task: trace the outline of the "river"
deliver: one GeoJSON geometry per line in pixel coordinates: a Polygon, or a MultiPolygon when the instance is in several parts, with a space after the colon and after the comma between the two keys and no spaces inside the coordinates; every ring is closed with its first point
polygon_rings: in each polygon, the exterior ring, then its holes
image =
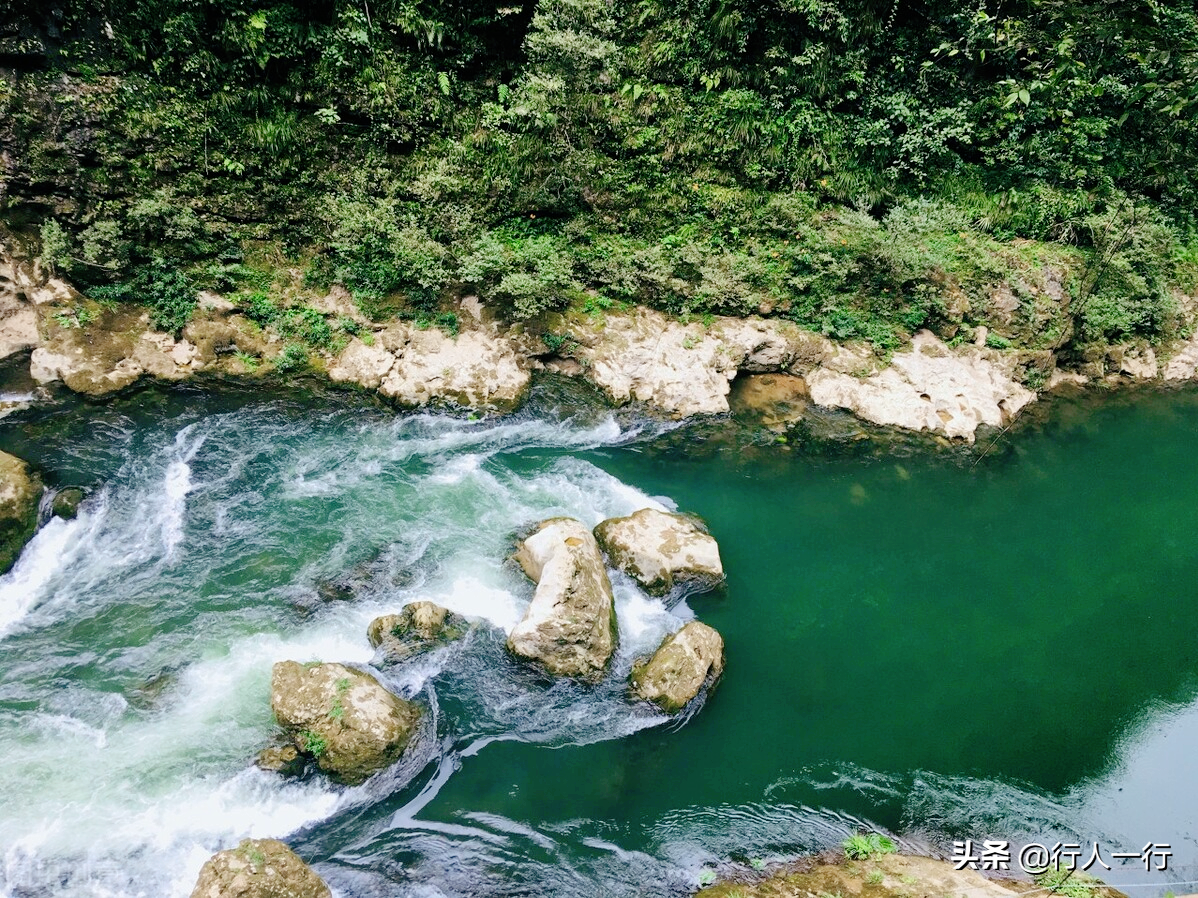
{"type": "Polygon", "coordinates": [[[398,413],[344,393],[291,397],[182,388],[146,391],[102,406],[62,398],[0,420],[0,448],[30,460],[53,485],[86,484],[92,491],[76,521],[50,520],[0,584],[0,896],[187,896],[206,857],[244,837],[283,837],[345,898],[396,896],[664,896],[689,894],[709,872],[830,847],[861,825],[884,827],[914,846],[944,851],[954,838],[1097,844],[1132,898],[1193,891],[1198,875],[1198,472],[1198,391],[1143,395],[1099,404],[1059,402],[1046,425],[1017,432],[979,463],[949,452],[815,453],[784,445],[752,449],[545,390],[523,413],[499,420],[398,413]],[[519,619],[533,588],[507,560],[515,530],[550,515],[574,515],[589,524],[651,504],[701,514],[722,546],[728,589],[668,607],[614,576],[621,644],[610,677],[596,688],[546,683],[505,657],[502,634],[519,619]],[[391,689],[429,705],[433,724],[398,767],[355,789],[281,780],[248,765],[270,736],[269,669],[279,659],[369,662],[368,621],[416,599],[429,599],[482,622],[465,642],[382,673],[391,689]],[[623,687],[632,660],[696,615],[723,633],[729,659],[724,681],[698,713],[678,722],[628,702],[623,687]],[[1167,842],[1174,853],[1164,873],[1109,856],[1167,842]],[[321,601],[318,583],[357,570],[354,601],[321,601]]]}

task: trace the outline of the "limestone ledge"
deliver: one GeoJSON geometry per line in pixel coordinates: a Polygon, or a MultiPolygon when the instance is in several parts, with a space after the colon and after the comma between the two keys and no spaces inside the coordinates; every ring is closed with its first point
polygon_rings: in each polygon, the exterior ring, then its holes
{"type": "MultiPolygon", "coordinates": [[[[455,336],[400,321],[373,326],[359,315],[345,291],[336,289],[312,305],[329,316],[354,318],[360,331],[335,354],[314,354],[312,367],[332,381],[374,391],[404,407],[443,406],[502,413],[516,409],[527,393],[533,371],[548,370],[587,379],[615,404],[636,403],[673,418],[729,413],[733,381],[763,381],[733,399],[779,427],[792,425],[809,405],[845,410],[869,422],[973,443],[979,426],[1004,427],[1038,396],[1025,382],[1050,391],[1093,382],[1142,381],[1178,382],[1198,379],[1198,336],[1163,347],[1133,344],[1109,347],[1070,371],[1058,370],[1053,352],[1002,351],[972,344],[950,347],[928,330],[917,333],[909,346],[883,361],[865,344],[839,344],[780,319],[716,317],[687,323],[641,306],[592,316],[554,316],[537,327],[500,324],[475,296],[461,301],[463,331],[455,336]],[[541,326],[565,339],[553,353],[539,337],[541,326]]],[[[251,377],[272,371],[284,343],[249,319],[227,298],[203,293],[194,318],[178,337],[155,331],[145,310],[135,307],[103,308],[0,246],[0,359],[30,351],[30,375],[40,384],[59,382],[77,392],[100,397],[128,388],[143,379],[183,380],[201,373],[251,377]],[[74,310],[89,312],[82,327],[74,310]]]]}

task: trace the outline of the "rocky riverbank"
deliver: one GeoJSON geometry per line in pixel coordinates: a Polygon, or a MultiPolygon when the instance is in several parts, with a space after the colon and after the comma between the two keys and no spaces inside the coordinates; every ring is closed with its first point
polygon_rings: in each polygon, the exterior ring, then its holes
{"type": "Polygon", "coordinates": [[[374,392],[402,407],[441,406],[483,413],[509,413],[522,403],[537,372],[546,371],[586,380],[615,405],[638,403],[651,413],[677,418],[728,414],[733,383],[738,386],[738,402],[775,430],[784,431],[802,419],[806,408],[842,409],[871,424],[925,433],[969,445],[982,427],[1004,428],[1043,393],[1090,384],[1177,383],[1198,378],[1198,335],[1163,347],[1135,344],[1113,346],[1084,359],[1063,359],[1051,350],[995,348],[982,327],[966,342],[960,329],[949,339],[923,329],[901,350],[883,356],[867,343],[839,343],[779,319],[714,317],[685,321],[639,306],[588,313],[551,314],[536,322],[513,325],[500,320],[475,296],[460,301],[458,334],[403,321],[369,322],[343,289],[306,298],[305,311],[343,336],[297,363],[291,344],[233,297],[203,293],[188,323],[175,335],[154,329],[149,312],[137,305],[96,303],[16,254],[10,244],[0,257],[0,359],[28,359],[30,377],[40,385],[58,384],[91,397],[107,396],[149,379],[180,381],[205,376],[260,377],[303,370],[337,383],[374,392]]]}
{"type": "MultiPolygon", "coordinates": [[[[1054,893],[1029,879],[992,879],[973,869],[957,869],[951,862],[915,855],[885,854],[856,860],[828,854],[813,858],[807,858],[767,871],[748,870],[700,890],[697,898],[853,898],[1009,898],[1031,892],[1050,896],[1054,893]]],[[[1127,898],[1124,894],[1079,872],[1070,883],[1069,895],[1083,895],[1089,898],[1127,898]]]]}

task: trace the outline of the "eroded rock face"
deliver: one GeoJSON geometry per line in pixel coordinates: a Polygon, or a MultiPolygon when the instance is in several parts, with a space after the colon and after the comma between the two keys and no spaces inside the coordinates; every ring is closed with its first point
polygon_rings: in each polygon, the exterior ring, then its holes
{"type": "Polygon", "coordinates": [[[510,411],[517,407],[528,390],[531,376],[509,340],[479,331],[466,331],[453,338],[436,328],[423,331],[412,329],[407,342],[390,372],[382,381],[380,393],[405,405],[422,406],[434,402],[446,402],[468,408],[510,411]]]}
{"type": "Polygon", "coordinates": [[[925,430],[973,442],[978,425],[1003,426],[1036,396],[1016,381],[984,350],[968,346],[954,353],[933,334],[922,330],[915,338],[910,352],[895,353],[890,366],[863,378],[829,368],[815,370],[806,377],[812,400],[823,407],[843,408],[874,424],[897,426],[916,431],[925,430]]]}
{"type": "Polygon", "coordinates": [[[247,840],[243,841],[235,848],[217,853],[204,864],[190,898],[331,898],[331,892],[323,880],[282,842],[273,839],[247,840]]]}
{"type": "Polygon", "coordinates": [[[716,630],[698,621],[692,621],[664,640],[650,659],[634,665],[630,680],[633,692],[640,698],[653,703],[671,714],[681,710],[705,688],[712,688],[721,675],[725,665],[723,638],[716,630]]]}
{"type": "Polygon", "coordinates": [[[272,674],[271,703],[276,719],[300,752],[312,757],[319,768],[336,781],[356,785],[397,760],[413,737],[421,715],[420,706],[389,693],[372,675],[334,663],[303,665],[293,661],[275,663],[272,674]]]}
{"type": "Polygon", "coordinates": [[[32,472],[24,461],[7,453],[0,452],[0,574],[10,570],[24,546],[34,534],[37,525],[38,507],[43,488],[40,478],[32,472]]]}
{"type": "Polygon", "coordinates": [[[397,663],[464,636],[468,628],[468,622],[459,615],[431,602],[419,601],[405,606],[398,614],[381,616],[372,621],[368,629],[368,638],[372,647],[379,649],[386,662],[397,663]]]}
{"type": "Polygon", "coordinates": [[[759,374],[742,374],[733,382],[729,402],[733,413],[758,422],[768,429],[780,432],[802,420],[810,404],[809,393],[804,378],[789,374],[775,373],[759,374]]]}
{"type": "Polygon", "coordinates": [[[832,348],[828,340],[784,322],[754,318],[716,318],[708,328],[698,323],[686,324],[645,307],[607,316],[601,329],[574,324],[569,329],[578,345],[577,355],[584,360],[585,376],[603,390],[614,402],[640,401],[677,417],[727,413],[730,383],[739,370],[758,372],[789,369],[799,374],[817,364],[832,348]]]}
{"type": "Polygon", "coordinates": [[[517,657],[538,662],[553,675],[590,678],[599,677],[608,664],[617,644],[617,625],[612,591],[601,554],[593,534],[579,521],[566,518],[546,520],[521,543],[514,557],[537,586],[533,599],[523,619],[513,630],[507,642],[509,650],[517,657]]]}
{"type": "Polygon", "coordinates": [[[615,567],[630,575],[652,595],[664,595],[677,586],[692,589],[713,589],[724,582],[724,574],[717,544],[700,520],[691,516],[669,513],[646,507],[627,517],[607,519],[595,527],[594,534],[599,545],[615,567]]]}

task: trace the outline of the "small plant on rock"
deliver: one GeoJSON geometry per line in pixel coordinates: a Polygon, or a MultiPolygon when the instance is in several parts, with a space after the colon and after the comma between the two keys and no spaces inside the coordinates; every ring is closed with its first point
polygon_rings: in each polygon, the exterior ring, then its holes
{"type": "Polygon", "coordinates": [[[855,860],[869,860],[875,857],[896,853],[898,849],[894,841],[887,837],[878,833],[870,833],[868,834],[856,834],[844,840],[842,844],[846,857],[855,860]]]}

